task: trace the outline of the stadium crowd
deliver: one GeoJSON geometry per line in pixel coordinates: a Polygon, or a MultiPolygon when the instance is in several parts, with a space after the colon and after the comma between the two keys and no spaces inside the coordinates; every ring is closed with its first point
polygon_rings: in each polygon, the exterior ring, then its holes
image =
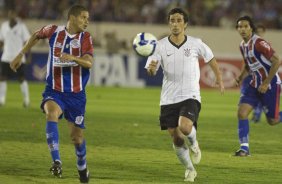
{"type": "Polygon", "coordinates": [[[71,5],[75,3],[79,3],[89,8],[90,16],[90,21],[118,22],[153,23],[162,24],[166,23],[166,13],[173,7],[181,7],[187,10],[191,18],[189,21],[190,24],[200,26],[230,27],[234,28],[234,21],[240,16],[245,15],[249,15],[253,18],[255,22],[259,22],[263,24],[268,28],[273,29],[282,29],[282,0],[59,0],[0,0],[0,6],[1,10],[0,17],[4,17],[4,10],[10,7],[15,7],[21,18],[38,19],[62,19],[66,17],[66,12],[71,5]]]}

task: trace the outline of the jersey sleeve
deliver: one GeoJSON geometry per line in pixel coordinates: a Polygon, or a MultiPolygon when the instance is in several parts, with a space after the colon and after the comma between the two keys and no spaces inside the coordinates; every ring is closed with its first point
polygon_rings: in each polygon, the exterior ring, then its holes
{"type": "Polygon", "coordinates": [[[262,39],[257,39],[257,41],[255,43],[255,49],[260,53],[264,55],[266,59],[267,57],[268,61],[273,55],[275,51],[273,49],[270,45],[269,43],[262,39]]]}
{"type": "Polygon", "coordinates": [[[147,60],[146,64],[144,68],[146,69],[148,68],[150,63],[153,61],[158,61],[156,70],[157,72],[161,64],[161,45],[159,41],[156,46],[155,52],[150,56],[147,58],[147,60]]]}
{"type": "Polygon", "coordinates": [[[208,63],[210,60],[214,58],[213,52],[212,51],[203,41],[199,39],[199,50],[200,54],[203,58],[205,63],[208,63]]]}
{"type": "Polygon", "coordinates": [[[58,26],[54,25],[48,25],[41,28],[41,29],[36,32],[38,33],[36,33],[38,38],[41,39],[49,38],[47,39],[49,39],[55,31],[56,30],[58,26]]]}
{"type": "Polygon", "coordinates": [[[92,38],[90,34],[91,33],[85,32],[82,42],[82,46],[81,50],[82,52],[82,56],[86,54],[88,54],[92,56],[93,56],[93,52],[94,50],[92,40],[92,38]]]}

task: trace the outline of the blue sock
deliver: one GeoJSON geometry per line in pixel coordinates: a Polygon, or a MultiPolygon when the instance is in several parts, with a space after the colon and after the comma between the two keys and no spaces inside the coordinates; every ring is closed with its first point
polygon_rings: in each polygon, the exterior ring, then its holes
{"type": "Polygon", "coordinates": [[[279,114],[280,118],[279,116],[280,122],[281,124],[282,122],[282,111],[280,111],[279,114]]]}
{"type": "Polygon", "coordinates": [[[60,162],[59,147],[59,139],[57,123],[56,122],[48,121],[46,124],[46,134],[47,142],[51,156],[53,160],[54,161],[59,160],[60,162]]]}
{"type": "Polygon", "coordinates": [[[249,135],[248,137],[249,131],[249,120],[247,119],[243,119],[245,120],[239,120],[238,125],[238,132],[240,145],[240,149],[242,149],[246,151],[249,151],[249,135]]]}
{"type": "Polygon", "coordinates": [[[75,149],[77,157],[77,166],[78,170],[84,170],[86,167],[86,143],[84,139],[82,143],[83,144],[77,145],[75,145],[75,149]]]}

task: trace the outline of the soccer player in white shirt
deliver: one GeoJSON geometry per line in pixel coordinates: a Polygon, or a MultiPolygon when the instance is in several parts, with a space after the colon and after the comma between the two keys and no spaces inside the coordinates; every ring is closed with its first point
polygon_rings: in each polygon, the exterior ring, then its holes
{"type": "MultiPolygon", "coordinates": [[[[30,34],[25,24],[21,20],[17,18],[17,13],[13,10],[8,10],[8,17],[10,19],[2,23],[0,30],[0,47],[4,46],[3,47],[3,51],[0,64],[0,106],[4,105],[6,100],[7,84],[7,79],[15,74],[10,68],[10,63],[13,59],[18,53],[22,47],[29,38],[30,34]]],[[[29,95],[28,83],[25,79],[24,72],[24,64],[18,69],[18,73],[16,73],[17,78],[20,83],[20,88],[24,98],[23,103],[24,107],[28,106],[30,102],[29,95]]],[[[25,63],[25,57],[23,57],[21,62],[25,63]]]]}
{"type": "Polygon", "coordinates": [[[173,8],[168,15],[168,21],[171,33],[169,36],[159,40],[154,54],[148,58],[145,68],[146,68],[149,75],[154,76],[161,65],[164,74],[160,102],[161,109],[160,118],[160,125],[162,130],[167,130],[172,138],[173,142],[173,147],[179,160],[186,168],[184,181],[188,181],[193,182],[197,175],[197,173],[193,165],[199,163],[201,159],[201,153],[196,136],[197,122],[201,106],[200,88],[199,83],[200,76],[199,57],[203,57],[205,63],[207,63],[211,66],[216,78],[216,83],[219,87],[222,94],[224,91],[224,87],[221,74],[218,67],[216,60],[210,48],[204,43],[200,39],[185,35],[185,29],[187,28],[188,16],[181,8],[173,8]],[[191,151],[191,158],[190,160],[189,148],[191,151]]]}

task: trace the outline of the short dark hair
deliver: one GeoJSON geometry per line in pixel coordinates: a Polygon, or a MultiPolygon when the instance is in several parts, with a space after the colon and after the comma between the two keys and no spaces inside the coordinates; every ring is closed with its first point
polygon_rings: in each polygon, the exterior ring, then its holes
{"type": "Polygon", "coordinates": [[[250,17],[246,15],[247,16],[243,16],[237,19],[236,24],[236,28],[238,28],[238,24],[240,20],[241,21],[244,20],[249,22],[250,27],[251,27],[253,32],[256,32],[256,28],[254,23],[251,17],[250,17]]]}
{"type": "Polygon", "coordinates": [[[69,9],[67,17],[69,21],[70,16],[72,15],[76,17],[83,11],[88,11],[84,6],[80,5],[74,5],[69,9]]]}
{"type": "Polygon", "coordinates": [[[173,10],[172,8],[168,14],[168,18],[167,16],[168,22],[169,20],[171,15],[178,13],[182,15],[183,15],[184,21],[186,24],[188,21],[188,15],[185,11],[180,8],[173,8],[173,10]]]}

